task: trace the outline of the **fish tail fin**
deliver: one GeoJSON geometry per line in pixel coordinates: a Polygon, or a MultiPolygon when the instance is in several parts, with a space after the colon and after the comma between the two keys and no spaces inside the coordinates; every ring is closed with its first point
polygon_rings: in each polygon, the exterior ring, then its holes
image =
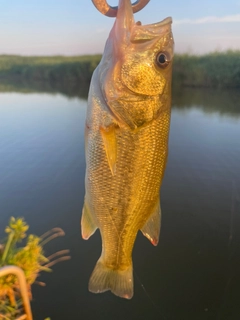
{"type": "Polygon", "coordinates": [[[133,279],[132,264],[125,270],[120,270],[112,269],[108,267],[99,259],[92,274],[90,278],[89,285],[89,291],[96,293],[100,293],[109,290],[114,294],[122,298],[131,299],[133,295],[133,279]]]}

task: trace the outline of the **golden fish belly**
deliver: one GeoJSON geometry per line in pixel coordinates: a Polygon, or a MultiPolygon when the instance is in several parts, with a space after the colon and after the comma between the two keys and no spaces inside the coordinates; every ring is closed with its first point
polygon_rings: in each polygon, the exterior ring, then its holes
{"type": "Polygon", "coordinates": [[[165,167],[167,157],[168,141],[168,136],[170,120],[170,110],[166,110],[159,115],[157,119],[142,127],[135,131],[127,128],[114,128],[116,137],[117,147],[116,169],[114,174],[112,174],[108,161],[104,144],[100,131],[95,127],[88,129],[87,136],[87,151],[86,156],[87,160],[86,179],[86,196],[85,200],[95,221],[96,225],[100,230],[102,241],[102,251],[101,262],[107,267],[114,270],[125,270],[131,265],[132,261],[131,256],[134,243],[137,233],[144,225],[155,209],[159,201],[159,191],[165,167]]]}

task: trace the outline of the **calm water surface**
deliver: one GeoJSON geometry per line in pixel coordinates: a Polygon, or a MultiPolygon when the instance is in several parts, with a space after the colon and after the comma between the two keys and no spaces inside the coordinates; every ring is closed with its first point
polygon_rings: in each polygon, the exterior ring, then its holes
{"type": "Polygon", "coordinates": [[[48,316],[53,320],[66,319],[149,319],[196,320],[194,319],[238,320],[240,312],[239,294],[240,278],[240,111],[239,99],[234,98],[238,93],[225,93],[224,97],[216,93],[194,90],[174,96],[169,148],[169,158],[161,194],[161,199],[163,215],[160,242],[155,248],[140,233],[136,241],[133,254],[135,290],[134,299],[127,301],[116,297],[110,293],[95,295],[88,292],[88,280],[101,251],[101,240],[98,232],[88,241],[82,241],[80,234],[80,218],[84,194],[84,122],[86,110],[86,100],[75,98],[70,99],[59,94],[42,94],[0,93],[0,239],[4,236],[3,230],[11,216],[23,216],[30,225],[30,232],[40,235],[54,226],[62,227],[66,233],[66,237],[56,239],[45,247],[47,255],[62,249],[70,249],[72,260],[53,266],[52,274],[42,274],[39,280],[47,283],[46,287],[34,286],[32,306],[35,320],[42,320],[48,316]]]}

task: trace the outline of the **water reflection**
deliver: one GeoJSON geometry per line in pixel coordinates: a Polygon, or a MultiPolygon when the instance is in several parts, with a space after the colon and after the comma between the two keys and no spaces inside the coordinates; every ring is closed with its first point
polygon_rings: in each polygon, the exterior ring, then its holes
{"type": "MultiPolygon", "coordinates": [[[[240,115],[240,90],[224,89],[219,90],[195,88],[182,88],[175,86],[177,87],[173,87],[173,99],[172,103],[174,108],[183,109],[190,108],[193,106],[203,109],[207,113],[217,112],[221,114],[225,114],[236,117],[240,115]]],[[[89,84],[87,83],[65,83],[60,81],[58,82],[54,81],[52,82],[44,81],[45,82],[38,81],[27,81],[29,80],[22,81],[10,82],[6,81],[1,81],[0,88],[0,92],[42,93],[48,93],[53,94],[60,93],[70,98],[77,97],[87,99],[89,84]]]]}
{"type": "Polygon", "coordinates": [[[59,82],[54,81],[50,82],[51,81],[33,81],[25,79],[20,81],[10,82],[6,80],[1,80],[0,87],[0,92],[4,93],[9,92],[32,93],[46,93],[55,94],[60,93],[70,98],[78,97],[81,98],[87,98],[89,85],[86,81],[86,83],[82,82],[83,83],[71,82],[73,83],[58,81],[59,82]]]}
{"type": "MultiPolygon", "coordinates": [[[[240,111],[236,107],[236,101],[239,96],[238,92],[231,94],[198,90],[175,92],[170,135],[168,164],[162,188],[161,201],[163,214],[160,244],[155,248],[139,233],[133,253],[135,288],[134,298],[130,301],[121,300],[109,293],[98,295],[90,294],[87,289],[88,280],[94,264],[101,251],[100,237],[98,233],[86,243],[81,239],[79,223],[84,193],[84,126],[86,107],[86,100],[77,97],[82,94],[71,93],[70,95],[38,93],[25,94],[9,92],[16,89],[12,87],[0,95],[0,237],[10,216],[24,216],[31,227],[30,231],[39,235],[57,225],[66,231],[66,237],[51,243],[47,248],[49,254],[63,248],[70,248],[72,260],[55,266],[53,273],[41,276],[41,281],[48,283],[46,288],[33,287],[34,299],[33,304],[34,319],[41,320],[49,316],[53,319],[131,319],[164,319],[181,320],[206,319],[237,320],[240,312],[239,302],[240,204],[240,111]]],[[[34,86],[31,91],[38,91],[34,86]]]]}
{"type": "Polygon", "coordinates": [[[194,107],[192,106],[202,109],[206,113],[212,113],[216,112],[223,115],[227,115],[235,117],[240,117],[240,90],[221,90],[204,89],[194,88],[173,88],[173,107],[180,109],[188,109],[194,107]]]}

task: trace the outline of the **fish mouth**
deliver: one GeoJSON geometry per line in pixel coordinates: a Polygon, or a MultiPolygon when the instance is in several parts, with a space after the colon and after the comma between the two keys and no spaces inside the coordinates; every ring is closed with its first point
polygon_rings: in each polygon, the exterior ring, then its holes
{"type": "Polygon", "coordinates": [[[172,24],[172,17],[168,17],[162,20],[162,21],[150,24],[144,25],[142,25],[141,21],[136,22],[136,26],[137,24],[138,26],[147,28],[152,27],[161,27],[167,25],[172,24]]]}
{"type": "Polygon", "coordinates": [[[166,18],[161,21],[151,25],[156,25],[160,27],[161,26],[168,25],[166,24],[171,24],[172,22],[172,18],[170,17],[168,17],[166,18]]]}
{"type": "Polygon", "coordinates": [[[168,17],[163,20],[159,22],[151,24],[143,25],[139,22],[135,23],[131,31],[131,35],[130,40],[132,43],[137,42],[143,42],[155,39],[159,37],[159,34],[166,34],[170,32],[171,32],[172,17],[168,17]]]}

